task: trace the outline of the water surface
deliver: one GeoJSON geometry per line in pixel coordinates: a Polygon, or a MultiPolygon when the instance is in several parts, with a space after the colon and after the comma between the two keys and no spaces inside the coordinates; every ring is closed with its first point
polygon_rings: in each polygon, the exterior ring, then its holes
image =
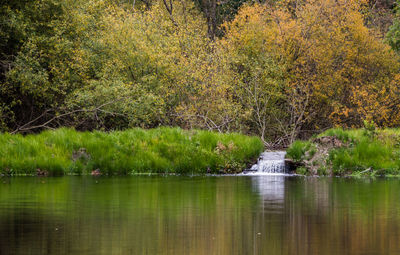
{"type": "Polygon", "coordinates": [[[400,179],[390,179],[307,178],[282,176],[213,176],[191,177],[167,176],[142,176],[138,177],[114,177],[110,178],[74,177],[46,178],[22,177],[0,179],[0,254],[212,254],[400,254],[400,179]]]}

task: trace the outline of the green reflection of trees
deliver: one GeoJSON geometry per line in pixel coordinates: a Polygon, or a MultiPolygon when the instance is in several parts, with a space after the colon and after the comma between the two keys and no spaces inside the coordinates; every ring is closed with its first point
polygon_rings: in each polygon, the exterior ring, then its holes
{"type": "MultiPolygon", "coordinates": [[[[90,178],[82,177],[60,178],[15,178],[0,186],[0,200],[5,207],[12,208],[12,214],[25,220],[33,221],[36,228],[31,231],[23,244],[19,243],[18,236],[8,237],[8,250],[17,249],[22,245],[26,251],[34,251],[40,248],[43,253],[50,249],[52,254],[65,254],[72,249],[67,247],[76,247],[75,253],[89,254],[191,254],[213,254],[216,250],[224,254],[233,252],[237,249],[243,251],[248,248],[241,246],[251,242],[241,235],[252,230],[252,218],[247,216],[257,204],[258,198],[251,190],[251,181],[233,177],[158,177],[110,178],[90,178]],[[53,228],[48,226],[58,227],[59,231],[53,233],[53,228]],[[62,242],[62,246],[53,245],[62,242]],[[227,243],[237,244],[232,246],[227,243]]],[[[0,210],[0,219],[7,219],[14,225],[4,230],[16,229],[21,220],[13,220],[8,210],[0,210]]]]}
{"type": "MultiPolygon", "coordinates": [[[[400,206],[397,202],[400,189],[399,180],[391,179],[295,178],[281,178],[285,185],[277,185],[275,192],[282,194],[282,198],[260,191],[260,187],[255,184],[258,177],[218,176],[183,177],[179,176],[124,177],[105,178],[73,177],[53,178],[23,178],[1,179],[0,188],[0,254],[11,251],[23,254],[231,254],[395,254],[400,251],[400,206]]],[[[261,184],[270,185],[268,181],[261,184]]]]}

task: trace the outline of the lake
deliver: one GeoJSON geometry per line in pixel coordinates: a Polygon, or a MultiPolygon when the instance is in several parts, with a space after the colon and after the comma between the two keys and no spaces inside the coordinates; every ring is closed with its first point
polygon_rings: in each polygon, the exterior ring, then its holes
{"type": "Polygon", "coordinates": [[[311,178],[288,176],[197,176],[193,177],[171,176],[95,177],[86,176],[49,178],[28,177],[0,178],[0,254],[185,254],[341,254],[400,254],[400,179],[311,178]]]}

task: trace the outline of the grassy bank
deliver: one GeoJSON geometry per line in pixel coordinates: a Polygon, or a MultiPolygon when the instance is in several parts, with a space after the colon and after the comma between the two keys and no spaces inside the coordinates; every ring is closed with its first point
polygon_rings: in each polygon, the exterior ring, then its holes
{"type": "Polygon", "coordinates": [[[389,129],[375,130],[372,126],[362,129],[345,130],[341,129],[331,129],[307,141],[295,141],[287,151],[287,157],[293,160],[297,166],[296,172],[300,174],[313,175],[329,175],[342,176],[351,175],[360,176],[364,175],[373,176],[383,176],[400,175],[400,129],[389,129]]]}
{"type": "Polygon", "coordinates": [[[167,128],[166,127],[148,130],[138,129],[110,132],[81,132],[64,128],[52,131],[45,131],[39,134],[24,136],[20,135],[0,134],[0,173],[4,175],[38,175],[89,174],[95,170],[102,174],[168,173],[218,173],[222,172],[227,173],[242,171],[248,163],[257,158],[264,148],[260,138],[250,137],[235,133],[224,134],[197,130],[187,131],[177,128],[167,128]]]}

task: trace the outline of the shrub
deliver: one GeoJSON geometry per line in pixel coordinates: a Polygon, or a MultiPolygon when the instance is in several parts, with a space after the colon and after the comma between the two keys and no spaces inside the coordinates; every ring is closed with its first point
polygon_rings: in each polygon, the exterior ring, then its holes
{"type": "Polygon", "coordinates": [[[291,159],[296,162],[299,162],[303,160],[307,151],[311,146],[311,143],[308,141],[295,141],[287,150],[287,157],[291,159]]]}

